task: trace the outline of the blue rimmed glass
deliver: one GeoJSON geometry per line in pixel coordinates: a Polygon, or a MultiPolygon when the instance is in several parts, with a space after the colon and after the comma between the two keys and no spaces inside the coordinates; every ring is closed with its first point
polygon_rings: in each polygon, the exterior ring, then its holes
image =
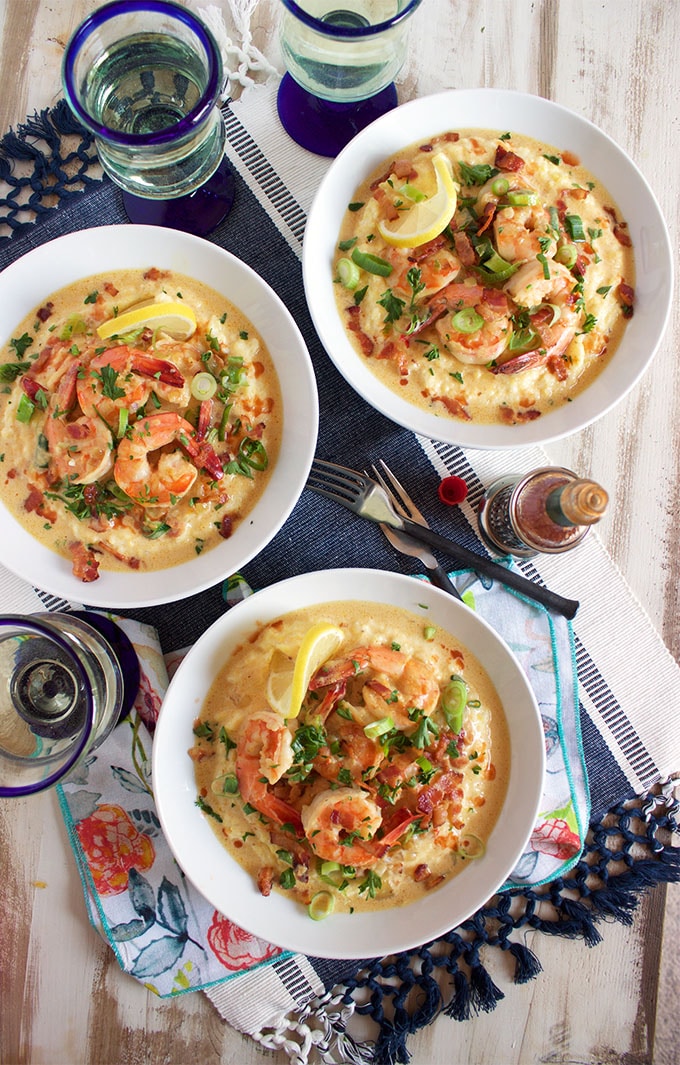
{"type": "Polygon", "coordinates": [[[281,0],[284,7],[280,36],[283,59],[287,71],[280,85],[277,104],[281,122],[291,137],[305,148],[325,156],[334,156],[365,126],[397,105],[397,93],[393,81],[404,63],[407,50],[407,23],[422,0],[281,0]]]}
{"type": "Polygon", "coordinates": [[[224,156],[226,132],[218,104],[223,79],[222,56],[211,32],[191,11],[168,0],[114,0],[93,12],[75,31],[66,48],[62,68],[62,81],[67,102],[80,122],[94,134],[99,157],[105,171],[122,188],[126,212],[132,222],[165,225],[201,235],[209,233],[229,213],[234,197],[234,178],[224,156]]]}
{"type": "Polygon", "coordinates": [[[88,753],[101,745],[122,716],[128,713],[139,689],[140,665],[131,642],[114,622],[102,615],[77,611],[70,613],[44,613],[26,616],[0,615],[0,798],[23,797],[50,788],[65,778],[88,753]]]}

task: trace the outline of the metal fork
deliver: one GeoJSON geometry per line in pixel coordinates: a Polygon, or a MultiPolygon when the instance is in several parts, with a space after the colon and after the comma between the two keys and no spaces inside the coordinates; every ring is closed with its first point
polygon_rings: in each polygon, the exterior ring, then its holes
{"type": "Polygon", "coordinates": [[[357,515],[409,534],[417,540],[446,554],[457,561],[461,566],[498,581],[570,619],[574,617],[579,607],[578,601],[567,599],[505,567],[442,536],[433,530],[397,513],[385,491],[379,483],[366,475],[346,467],[322,460],[314,460],[307,483],[311,490],[344,506],[357,515]]]}
{"type": "MultiPolygon", "coordinates": [[[[430,550],[407,534],[395,530],[382,522],[380,528],[394,548],[401,553],[420,559],[428,570],[431,583],[462,601],[462,597],[444,569],[430,550]]],[[[429,525],[423,515],[386,463],[380,458],[381,471],[374,465],[372,466],[373,474],[390,499],[395,509],[401,516],[409,518],[423,526],[429,525]]]]}

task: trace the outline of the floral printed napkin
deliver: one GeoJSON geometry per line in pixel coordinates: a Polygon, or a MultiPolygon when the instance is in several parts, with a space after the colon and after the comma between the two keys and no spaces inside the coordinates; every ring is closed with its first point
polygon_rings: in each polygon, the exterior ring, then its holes
{"type": "MultiPolygon", "coordinates": [[[[154,805],[151,776],[152,733],[169,679],[184,654],[180,651],[163,657],[153,628],[127,619],[114,618],[132,640],[141,662],[141,683],[132,712],[57,791],[82,882],[90,921],[111,946],[121,967],[161,997],[212,986],[289,954],[243,930],[211,907],[183,875],[162,835],[154,805]]],[[[519,660],[534,689],[540,707],[546,738],[547,765],[542,810],[527,849],[506,887],[534,885],[554,879],[573,865],[580,855],[589,818],[588,788],[581,748],[573,636],[570,623],[498,584],[484,585],[475,574],[458,573],[453,576],[466,601],[503,636],[519,660]]],[[[235,583],[230,603],[248,594],[249,588],[243,582],[235,583]]]]}

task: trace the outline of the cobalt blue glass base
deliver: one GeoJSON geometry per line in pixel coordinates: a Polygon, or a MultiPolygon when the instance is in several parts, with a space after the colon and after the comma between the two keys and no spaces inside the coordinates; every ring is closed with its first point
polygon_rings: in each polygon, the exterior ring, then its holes
{"type": "Polygon", "coordinates": [[[73,610],[68,613],[89,625],[103,636],[108,642],[118,661],[123,679],[123,693],[119,721],[123,720],[131,710],[138,693],[140,682],[140,663],[136,652],[129,638],[117,624],[102,614],[87,610],[81,611],[73,610]]]}
{"type": "Polygon", "coordinates": [[[396,89],[393,83],[369,99],[350,103],[337,103],[319,98],[303,89],[289,74],[285,74],[279,88],[277,100],[278,114],[286,132],[301,146],[321,156],[335,157],[356,134],[376,119],[396,107],[398,102],[396,89]]]}
{"type": "Polygon", "coordinates": [[[235,191],[234,175],[227,161],[225,157],[207,182],[192,193],[172,199],[156,199],[137,196],[123,191],[123,203],[129,220],[134,223],[163,226],[201,236],[210,234],[228,214],[232,207],[235,191]]]}

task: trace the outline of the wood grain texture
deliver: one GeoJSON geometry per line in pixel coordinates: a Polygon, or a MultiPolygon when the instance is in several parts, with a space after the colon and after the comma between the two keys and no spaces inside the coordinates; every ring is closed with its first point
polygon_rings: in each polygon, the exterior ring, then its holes
{"type": "MultiPolygon", "coordinates": [[[[192,994],[170,1001],[158,999],[120,971],[111,951],[87,923],[79,882],[54,794],[22,802],[0,801],[0,867],[3,873],[3,902],[0,914],[0,1060],[7,1065],[136,1065],[140,1063],[251,1065],[287,1065],[284,1052],[268,1053],[224,1024],[204,995],[192,994]]],[[[677,247],[680,197],[677,157],[680,74],[676,58],[680,27],[680,4],[666,0],[425,0],[411,24],[409,57],[397,82],[401,101],[450,88],[496,86],[544,95],[589,118],[625,149],[648,179],[664,213],[677,247]]],[[[587,1063],[667,1065],[677,1061],[677,944],[680,931],[680,889],[657,889],[641,905],[631,928],[610,924],[602,927],[603,943],[591,950],[576,942],[527,934],[545,969],[538,980],[514,987],[507,958],[484,958],[506,996],[494,1012],[462,1024],[443,1018],[408,1042],[413,1061],[421,1065],[509,1065],[587,1063]]],[[[552,460],[592,475],[610,490],[613,505],[598,532],[676,658],[680,658],[680,539],[675,532],[680,505],[680,367],[677,355],[680,326],[676,305],[669,330],[649,373],[630,397],[592,427],[547,449],[552,460]]],[[[0,0],[0,133],[60,96],[59,71],[64,45],[77,23],[100,4],[94,0],[0,0]]],[[[260,0],[251,23],[254,43],[278,64],[278,0],[260,0]]],[[[207,4],[193,2],[186,5],[200,12],[207,4]]]]}

